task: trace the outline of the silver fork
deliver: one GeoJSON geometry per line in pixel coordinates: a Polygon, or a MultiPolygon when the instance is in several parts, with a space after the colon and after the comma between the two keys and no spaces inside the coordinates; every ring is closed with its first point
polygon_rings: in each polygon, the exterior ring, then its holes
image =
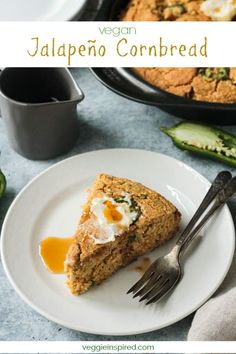
{"type": "Polygon", "coordinates": [[[134,297],[141,296],[140,301],[147,300],[146,305],[159,301],[161,299],[175,287],[181,278],[182,274],[182,270],[180,261],[180,257],[184,251],[206,223],[221,206],[225,204],[228,199],[236,192],[236,176],[232,180],[231,172],[224,171],[218,174],[212,185],[201,204],[180,237],[176,244],[168,254],[155,260],[137,283],[135,283],[127,293],[134,293],[134,297]],[[206,214],[198,224],[197,223],[201,217],[215,198],[214,203],[206,214]],[[193,230],[193,228],[197,224],[197,225],[193,230]]]}

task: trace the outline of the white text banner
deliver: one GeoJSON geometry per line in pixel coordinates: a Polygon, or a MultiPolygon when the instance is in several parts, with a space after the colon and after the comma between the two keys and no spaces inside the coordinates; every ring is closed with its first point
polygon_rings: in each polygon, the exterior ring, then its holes
{"type": "Polygon", "coordinates": [[[236,60],[236,49],[235,42],[236,22],[0,22],[0,67],[7,67],[100,67],[223,67],[234,67],[236,60]]]}

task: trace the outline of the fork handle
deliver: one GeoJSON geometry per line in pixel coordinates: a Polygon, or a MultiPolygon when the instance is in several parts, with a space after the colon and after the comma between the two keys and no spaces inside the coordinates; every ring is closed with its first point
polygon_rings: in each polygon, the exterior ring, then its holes
{"type": "Polygon", "coordinates": [[[185,229],[182,233],[177,243],[177,246],[182,246],[182,244],[184,244],[186,239],[193,228],[197,222],[206,210],[207,208],[212,202],[221,189],[231,180],[232,176],[230,172],[226,171],[222,171],[217,175],[210,188],[202,202],[190,221],[185,229]]]}
{"type": "Polygon", "coordinates": [[[224,205],[228,200],[231,197],[236,193],[236,177],[233,177],[229,183],[217,194],[216,199],[209,211],[207,213],[190,234],[186,237],[184,242],[180,245],[179,246],[179,254],[188,247],[195,237],[203,227],[208,222],[218,209],[224,205]]]}

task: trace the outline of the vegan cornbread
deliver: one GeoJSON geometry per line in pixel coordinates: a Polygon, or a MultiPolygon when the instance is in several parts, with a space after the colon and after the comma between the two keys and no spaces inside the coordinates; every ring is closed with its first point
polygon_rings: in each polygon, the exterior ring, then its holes
{"type": "Polygon", "coordinates": [[[166,241],[175,235],[179,227],[181,216],[177,208],[158,193],[138,183],[124,178],[120,178],[100,173],[91,189],[81,217],[77,232],[73,243],[68,251],[65,263],[65,269],[68,279],[68,285],[74,295],[78,295],[83,293],[93,286],[99,284],[119,269],[129,264],[139,256],[153,249],[166,241]]]}
{"type": "Polygon", "coordinates": [[[204,0],[143,0],[132,0],[128,2],[127,7],[121,15],[122,21],[207,21],[211,20],[210,17],[206,16],[202,10],[201,11],[201,6],[204,0]]]}
{"type": "MultiPolygon", "coordinates": [[[[236,103],[236,68],[135,68],[135,73],[150,84],[168,92],[176,95],[202,101],[226,103],[236,103]]],[[[229,21],[234,20],[236,13],[236,0],[153,0],[132,0],[127,2],[127,6],[120,16],[120,20],[125,21],[200,21],[225,20],[229,21]]]]}
{"type": "Polygon", "coordinates": [[[236,103],[236,68],[199,68],[201,69],[193,68],[137,68],[133,70],[144,80],[161,89],[173,94],[202,101],[228,103],[236,103]]]}

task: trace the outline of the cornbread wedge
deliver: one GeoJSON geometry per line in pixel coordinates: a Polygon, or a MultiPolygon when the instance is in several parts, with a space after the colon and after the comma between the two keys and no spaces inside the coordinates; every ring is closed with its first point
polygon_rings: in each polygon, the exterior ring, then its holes
{"type": "Polygon", "coordinates": [[[73,243],[68,251],[65,263],[65,269],[68,279],[68,285],[74,295],[78,295],[83,293],[93,286],[99,284],[119,269],[129,264],[139,256],[153,249],[173,237],[179,227],[181,216],[176,207],[156,192],[140,184],[124,178],[120,178],[100,173],[91,189],[81,217],[79,226],[73,243]]]}

